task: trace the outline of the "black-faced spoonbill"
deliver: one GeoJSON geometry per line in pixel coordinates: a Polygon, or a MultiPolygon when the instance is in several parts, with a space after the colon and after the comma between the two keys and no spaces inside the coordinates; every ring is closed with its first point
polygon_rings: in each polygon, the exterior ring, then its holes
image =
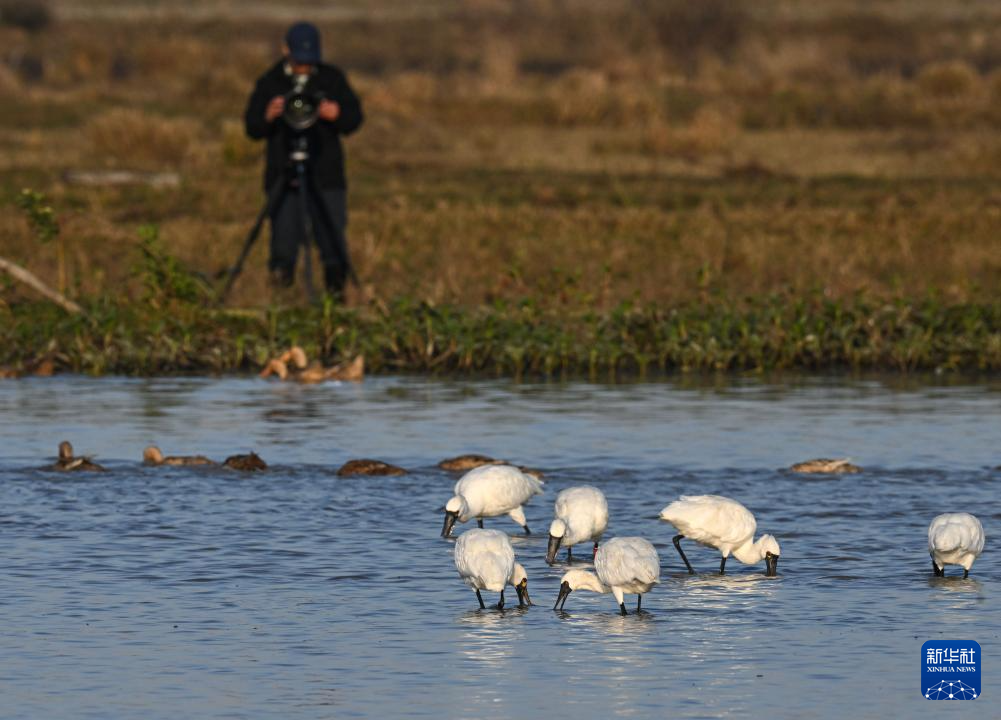
{"type": "Polygon", "coordinates": [[[570,593],[575,590],[587,590],[599,593],[613,593],[622,615],[628,614],[624,602],[624,593],[637,593],[637,613],[641,608],[642,594],[647,592],[659,582],[660,566],[658,553],[650,542],[640,537],[616,537],[602,545],[596,553],[594,562],[597,575],[582,569],[572,569],[563,575],[558,597],[553,609],[562,609],[570,593]]]}
{"type": "Polygon", "coordinates": [[[572,546],[585,541],[593,541],[593,549],[592,558],[597,553],[599,542],[607,527],[608,517],[608,510],[606,498],[600,490],[591,486],[580,486],[567,489],[559,493],[555,502],[555,518],[551,524],[549,532],[549,541],[546,560],[549,565],[554,564],[558,549],[562,546],[567,547],[567,562],[572,560],[572,546]]]}
{"type": "Polygon", "coordinates": [[[727,557],[731,554],[743,564],[755,564],[763,559],[766,563],[766,575],[775,576],[781,548],[773,536],[764,534],[755,542],[753,538],[756,528],[756,521],[752,513],[739,502],[725,497],[713,495],[684,496],[665,507],[660,514],[660,519],[671,523],[679,532],[672,541],[691,575],[695,573],[680,545],[680,540],[687,537],[701,544],[718,549],[722,556],[719,574],[724,574],[727,557]]]}
{"type": "Polygon", "coordinates": [[[504,588],[508,583],[515,587],[519,600],[519,606],[524,607],[531,604],[527,588],[527,575],[523,567],[515,561],[514,551],[509,538],[505,533],[496,530],[475,528],[465,532],[457,538],[454,550],[454,561],[460,576],[467,585],[474,589],[481,609],[486,608],[479,590],[483,589],[501,593],[496,607],[501,610],[504,606],[504,588]]]}
{"type": "Polygon", "coordinates": [[[445,518],[441,536],[449,537],[456,521],[464,523],[475,517],[482,529],[482,518],[508,515],[524,529],[526,534],[531,534],[522,507],[532,496],[543,493],[543,482],[513,466],[507,465],[485,465],[469,471],[456,484],[454,490],[455,494],[445,506],[445,518]]]}
{"type": "Polygon", "coordinates": [[[934,518],[928,529],[928,544],[933,563],[933,568],[936,576],[944,576],[945,565],[958,565],[964,568],[964,578],[968,577],[969,571],[975,560],[982,552],[985,541],[985,537],[982,525],[976,517],[968,513],[945,513],[934,518]]]}

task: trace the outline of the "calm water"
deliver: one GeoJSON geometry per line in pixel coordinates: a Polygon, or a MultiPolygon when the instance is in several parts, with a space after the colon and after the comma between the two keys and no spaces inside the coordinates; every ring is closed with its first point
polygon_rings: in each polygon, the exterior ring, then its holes
{"type": "MultiPolygon", "coordinates": [[[[361,385],[294,386],[250,379],[55,379],[0,382],[0,715],[5,718],[538,717],[933,717],[946,710],[919,695],[920,645],[932,638],[974,639],[983,647],[983,700],[949,708],[950,715],[988,717],[1001,690],[1001,552],[997,544],[1001,522],[1001,380],[954,386],[832,379],[609,386],[373,379],[361,385]],[[658,545],[663,583],[644,599],[645,615],[619,617],[612,597],[573,593],[562,615],[552,611],[562,569],[544,565],[545,535],[514,539],[529,574],[533,608],[479,611],[474,595],[457,579],[438,511],[456,478],[433,467],[440,458],[468,451],[486,452],[546,470],[546,493],[526,509],[533,530],[546,533],[556,492],[575,483],[595,483],[609,496],[612,535],[641,534],[658,545]],[[719,556],[693,546],[688,555],[702,575],[684,576],[667,527],[653,519],[661,507],[683,492],[731,494],[755,511],[760,530],[777,535],[784,551],[775,580],[731,560],[726,578],[713,575],[719,556]],[[988,546],[968,580],[931,578],[924,532],[932,515],[959,508],[981,516],[988,546]],[[137,463],[142,447],[154,440],[168,453],[202,452],[216,457],[256,448],[274,470],[251,476],[217,470],[143,468],[137,463]],[[38,471],[64,437],[111,468],[107,474],[60,475],[38,471]],[[797,477],[777,469],[813,456],[849,456],[867,469],[861,476],[797,477]],[[402,478],[337,478],[333,470],[350,457],[378,457],[414,470],[402,478]]],[[[518,530],[503,517],[486,526],[518,530]]]]}

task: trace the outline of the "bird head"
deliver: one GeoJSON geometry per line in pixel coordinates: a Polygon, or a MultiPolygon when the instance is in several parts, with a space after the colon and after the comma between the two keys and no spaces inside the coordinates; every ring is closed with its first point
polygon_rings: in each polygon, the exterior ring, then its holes
{"type": "Polygon", "coordinates": [[[558,609],[562,610],[567,598],[572,591],[579,589],[585,589],[597,592],[607,592],[599,580],[593,573],[580,569],[572,569],[563,575],[558,597],[553,609],[558,609]]]}
{"type": "Polygon", "coordinates": [[[524,568],[521,564],[516,562],[513,569],[510,579],[510,583],[515,587],[519,600],[519,606],[524,607],[532,605],[528,592],[528,581],[527,574],[524,568]]]}
{"type": "Polygon", "coordinates": [[[455,521],[464,522],[468,521],[468,507],[465,499],[458,495],[453,497],[445,504],[445,518],[441,534],[441,537],[450,537],[455,521]]]}
{"type": "Polygon", "coordinates": [[[549,532],[549,540],[546,561],[550,565],[554,564],[556,556],[566,531],[566,524],[562,519],[556,518],[551,524],[549,532]]]}
{"type": "Polygon", "coordinates": [[[766,534],[759,539],[758,544],[766,563],[766,576],[773,576],[777,574],[777,565],[780,555],[780,547],[776,539],[771,535],[766,534]]]}
{"type": "Polygon", "coordinates": [[[146,447],[143,451],[143,462],[155,465],[163,463],[164,456],[159,448],[151,445],[146,447]]]}
{"type": "Polygon", "coordinates": [[[60,460],[67,461],[72,459],[74,455],[73,447],[69,441],[61,441],[58,447],[58,456],[60,460]]]}

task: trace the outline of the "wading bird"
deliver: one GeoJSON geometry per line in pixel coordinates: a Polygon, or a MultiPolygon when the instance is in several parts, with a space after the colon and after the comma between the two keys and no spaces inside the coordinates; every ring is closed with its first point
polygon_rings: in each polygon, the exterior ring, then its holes
{"type": "Polygon", "coordinates": [[[475,592],[481,609],[486,608],[479,590],[488,590],[500,593],[497,609],[504,609],[504,588],[508,583],[515,587],[521,608],[531,604],[527,588],[527,575],[522,565],[516,562],[513,548],[508,535],[498,530],[475,528],[465,532],[457,538],[454,550],[454,561],[460,576],[475,592]]]}
{"type": "Polygon", "coordinates": [[[607,527],[608,517],[608,510],[606,498],[600,490],[592,486],[578,486],[561,491],[556,499],[554,511],[555,517],[550,526],[548,550],[546,560],[549,565],[554,564],[558,549],[562,546],[567,547],[567,562],[572,561],[572,546],[585,541],[593,541],[592,558],[597,554],[600,539],[607,527]]]}
{"type": "Polygon", "coordinates": [[[531,534],[522,507],[532,496],[543,492],[543,482],[511,465],[486,465],[471,470],[458,480],[454,489],[455,494],[445,505],[445,518],[441,536],[450,537],[455,522],[464,523],[475,517],[482,529],[482,518],[508,515],[524,529],[526,534],[531,534]]]}
{"type": "Polygon", "coordinates": [[[861,472],[862,468],[851,463],[850,459],[830,459],[820,458],[806,461],[794,464],[789,469],[794,472],[809,474],[852,474],[861,472]]]}
{"type": "Polygon", "coordinates": [[[636,611],[640,612],[642,594],[647,592],[659,582],[660,566],[658,553],[650,542],[640,537],[615,537],[598,549],[594,561],[596,574],[580,569],[572,569],[563,575],[558,597],[553,609],[562,609],[570,593],[575,590],[587,590],[599,593],[613,593],[622,615],[628,614],[624,602],[624,593],[637,593],[636,611]]]}
{"type": "Polygon", "coordinates": [[[338,469],[337,475],[342,476],[362,475],[377,476],[396,476],[406,474],[406,470],[397,466],[377,460],[365,459],[354,459],[347,462],[338,469]]]}
{"type": "Polygon", "coordinates": [[[266,470],[268,467],[264,460],[255,453],[251,452],[248,454],[240,454],[227,457],[223,463],[224,466],[233,469],[243,471],[259,471],[266,470]]]}
{"type": "Polygon", "coordinates": [[[936,576],[944,576],[945,565],[958,565],[964,568],[964,579],[968,577],[969,571],[977,557],[982,553],[985,541],[984,531],[981,522],[974,516],[968,513],[945,513],[934,518],[928,529],[928,544],[934,571],[936,576]]]}
{"type": "Polygon", "coordinates": [[[755,564],[763,559],[766,563],[766,575],[775,576],[781,548],[773,536],[764,534],[755,542],[753,538],[756,528],[756,521],[752,513],[739,502],[725,497],[713,495],[684,496],[665,507],[660,514],[660,519],[671,523],[679,532],[672,541],[691,575],[695,573],[680,545],[680,541],[686,537],[704,545],[718,549],[722,556],[719,573],[724,574],[726,561],[730,553],[743,564],[755,564]]]}
{"type": "Polygon", "coordinates": [[[86,456],[76,457],[71,442],[63,441],[58,445],[58,460],[49,469],[60,471],[94,471],[99,472],[106,471],[104,467],[91,461],[90,457],[86,456]]]}
{"type": "Polygon", "coordinates": [[[147,446],[143,452],[143,462],[148,465],[152,465],[157,466],[162,465],[177,466],[200,465],[215,465],[216,463],[210,459],[202,455],[188,456],[164,456],[161,450],[155,446],[147,446]]]}

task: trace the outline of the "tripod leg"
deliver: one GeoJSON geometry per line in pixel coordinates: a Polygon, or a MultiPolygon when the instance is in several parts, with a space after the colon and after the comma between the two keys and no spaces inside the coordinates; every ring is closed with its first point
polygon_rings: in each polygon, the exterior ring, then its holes
{"type": "Polygon", "coordinates": [[[315,291],[313,285],[311,254],[311,248],[316,238],[316,229],[310,207],[309,196],[310,198],[309,187],[303,162],[297,162],[296,167],[300,213],[305,231],[304,256],[304,267],[306,291],[309,302],[313,303],[316,299],[315,291]]]}
{"type": "Polygon", "coordinates": [[[236,279],[242,271],[243,265],[249,253],[259,234],[265,218],[271,216],[283,199],[288,189],[287,180],[283,179],[275,183],[269,192],[268,197],[257,216],[253,225],[246,238],[241,252],[235,264],[228,270],[226,282],[219,296],[219,303],[224,302],[230,291],[236,279]]]}

